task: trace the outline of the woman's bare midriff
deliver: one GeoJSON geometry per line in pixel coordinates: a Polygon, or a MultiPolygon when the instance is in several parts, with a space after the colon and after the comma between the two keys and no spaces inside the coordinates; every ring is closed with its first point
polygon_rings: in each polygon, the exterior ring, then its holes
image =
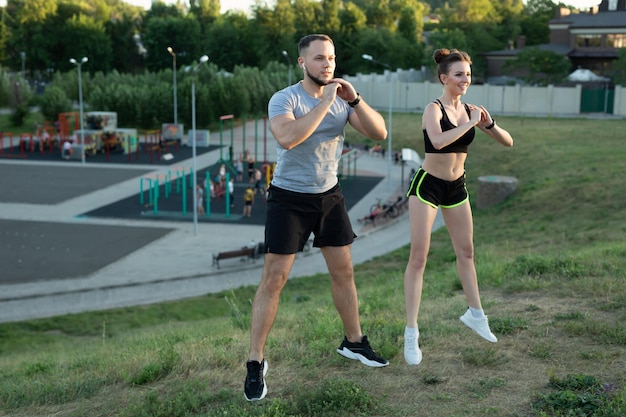
{"type": "Polygon", "coordinates": [[[440,154],[434,153],[426,153],[422,166],[423,169],[430,174],[438,178],[449,181],[453,181],[462,176],[465,170],[464,165],[467,155],[466,153],[444,153],[440,154]]]}

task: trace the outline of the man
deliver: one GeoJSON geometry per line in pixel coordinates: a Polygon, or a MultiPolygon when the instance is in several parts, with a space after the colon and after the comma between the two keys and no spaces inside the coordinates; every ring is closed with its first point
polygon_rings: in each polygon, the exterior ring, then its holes
{"type": "Polygon", "coordinates": [[[265,233],[265,261],[261,280],[252,306],[251,339],[244,393],[248,401],[262,400],[268,391],[265,381],[268,365],[263,353],[267,338],[277,314],[280,294],[287,280],[297,252],[302,250],[310,235],[314,234],[313,246],[320,247],[332,279],[332,296],[343,323],[346,336],[336,352],[348,358],[358,360],[368,366],[377,367],[386,366],[389,362],[376,354],[361,331],[357,295],[350,249],[355,236],[347,212],[337,174],[343,147],[345,125],[349,122],[360,133],[374,140],[385,140],[387,132],[382,116],[366,104],[350,83],[340,78],[334,78],[335,62],[335,50],[333,42],[327,35],[313,34],[300,39],[298,63],[304,74],[303,80],[274,94],[269,103],[270,128],[277,142],[277,163],[268,192],[265,233]]]}

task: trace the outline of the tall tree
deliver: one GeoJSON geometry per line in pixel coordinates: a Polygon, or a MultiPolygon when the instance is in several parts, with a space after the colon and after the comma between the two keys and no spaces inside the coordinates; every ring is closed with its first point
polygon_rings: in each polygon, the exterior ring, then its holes
{"type": "Polygon", "coordinates": [[[260,42],[254,35],[253,22],[247,19],[243,12],[230,12],[218,18],[213,24],[206,27],[203,45],[203,50],[209,55],[211,62],[215,64],[219,67],[232,72],[237,65],[242,65],[254,67],[258,61],[258,52],[260,48],[260,42]]]}
{"type": "Polygon", "coordinates": [[[395,23],[391,13],[390,0],[363,0],[356,4],[360,5],[363,3],[365,7],[365,11],[368,19],[368,26],[372,26],[381,29],[386,28],[392,30],[395,28],[395,23]]]}
{"type": "Polygon", "coordinates": [[[7,20],[10,18],[7,13],[5,8],[2,8],[0,18],[0,62],[5,62],[7,58],[8,53],[7,49],[10,38],[11,32],[10,26],[7,24],[7,20]]]}
{"type": "Polygon", "coordinates": [[[494,37],[500,41],[500,46],[496,49],[504,49],[510,42],[515,41],[522,32],[521,23],[523,18],[524,6],[521,0],[504,0],[494,4],[498,16],[496,24],[488,31],[492,33],[494,37]]]}
{"type": "Polygon", "coordinates": [[[162,17],[153,17],[146,22],[145,27],[145,31],[142,35],[142,41],[147,52],[146,67],[152,71],[158,71],[171,66],[171,57],[167,52],[167,47],[172,47],[177,55],[177,65],[189,65],[198,60],[203,53],[200,49],[201,45],[201,32],[200,25],[193,15],[185,17],[174,17],[170,16],[162,17]]]}
{"type": "Polygon", "coordinates": [[[119,19],[107,21],[105,25],[105,30],[111,40],[113,46],[112,67],[121,72],[137,72],[142,64],[142,60],[138,50],[134,36],[138,30],[138,26],[132,16],[125,15],[121,15],[119,19]]]}
{"type": "Polygon", "coordinates": [[[423,18],[425,14],[425,7],[422,3],[415,1],[411,1],[400,8],[397,32],[410,42],[420,43],[422,39],[423,29],[423,18]]]}
{"type": "Polygon", "coordinates": [[[47,19],[46,18],[55,14],[57,10],[57,0],[26,0],[22,2],[22,7],[19,8],[18,18],[19,24],[26,25],[33,23],[40,23],[47,19]]]}
{"type": "Polygon", "coordinates": [[[350,35],[356,32],[365,28],[367,22],[367,18],[363,10],[358,7],[355,3],[350,1],[344,4],[344,8],[340,11],[339,16],[341,24],[341,32],[345,35],[350,35]]]}
{"type": "MultiPolygon", "coordinates": [[[[112,47],[110,37],[105,33],[104,26],[101,22],[97,22],[94,18],[80,14],[74,16],[65,23],[64,28],[64,39],[72,39],[72,50],[77,60],[84,56],[88,57],[89,63],[88,67],[90,71],[100,71],[107,72],[112,69],[112,47]]],[[[68,62],[66,68],[71,68],[71,64],[68,62]]]]}
{"type": "Polygon", "coordinates": [[[197,18],[203,27],[209,24],[217,19],[220,15],[220,0],[190,0],[190,12],[196,15],[197,18]]]}
{"type": "Polygon", "coordinates": [[[528,46],[539,45],[549,42],[550,33],[549,26],[549,22],[555,15],[555,11],[558,6],[550,0],[528,0],[522,16],[521,24],[521,32],[526,38],[526,42],[528,46]]]}
{"type": "Polygon", "coordinates": [[[340,0],[322,0],[323,17],[322,20],[322,31],[334,37],[338,32],[339,34],[340,28],[339,9],[341,4],[340,0]]]}
{"type": "Polygon", "coordinates": [[[323,10],[321,4],[319,3],[308,0],[295,0],[293,7],[295,31],[290,41],[294,42],[300,39],[301,37],[311,33],[316,33],[323,32],[323,21],[322,23],[323,10]]]}

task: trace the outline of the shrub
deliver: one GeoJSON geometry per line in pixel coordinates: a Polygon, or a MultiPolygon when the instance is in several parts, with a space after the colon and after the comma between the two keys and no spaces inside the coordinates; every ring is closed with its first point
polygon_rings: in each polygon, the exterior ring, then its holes
{"type": "Polygon", "coordinates": [[[71,101],[63,90],[56,86],[48,86],[38,99],[38,103],[42,114],[46,120],[57,120],[60,113],[71,111],[72,107],[71,101]]]}

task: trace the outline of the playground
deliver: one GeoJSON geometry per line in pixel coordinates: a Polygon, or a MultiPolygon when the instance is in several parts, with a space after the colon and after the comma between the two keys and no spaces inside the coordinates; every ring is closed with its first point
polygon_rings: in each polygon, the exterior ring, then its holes
{"type": "MultiPolygon", "coordinates": [[[[193,221],[193,208],[191,195],[193,190],[189,184],[189,180],[183,181],[178,179],[165,185],[158,185],[158,205],[156,209],[150,195],[154,198],[155,190],[146,189],[142,192],[82,214],[87,217],[180,221],[193,221]]],[[[265,220],[265,196],[259,193],[255,194],[250,217],[243,217],[243,200],[244,190],[249,186],[247,182],[234,183],[234,201],[227,201],[227,194],[220,197],[210,198],[205,203],[205,214],[198,215],[198,222],[221,222],[254,225],[263,225],[265,220]]],[[[377,176],[355,176],[342,182],[346,206],[348,210],[360,200],[384,178],[377,176]]],[[[197,172],[200,178],[204,178],[210,173],[208,169],[197,172]]]]}
{"type": "MultiPolygon", "coordinates": [[[[168,198],[161,197],[157,213],[150,204],[148,190],[144,190],[144,199],[142,204],[139,180],[155,173],[149,166],[127,168],[118,164],[66,164],[61,161],[53,164],[12,163],[0,164],[0,175],[11,180],[13,185],[0,195],[0,204],[6,204],[5,219],[0,222],[4,250],[0,252],[0,260],[5,266],[2,283],[12,283],[74,278],[88,275],[173,232],[172,221],[189,223],[193,220],[191,186],[180,177],[178,192],[175,179],[170,185],[159,185],[160,192],[164,194],[167,187],[171,187],[168,198]],[[145,227],[135,224],[115,220],[148,220],[155,223],[145,227]],[[96,219],[113,220],[115,225],[91,222],[96,219]],[[187,213],[182,212],[184,194],[187,200],[187,213]],[[164,227],[157,226],[162,220],[164,227]]],[[[234,207],[227,206],[225,196],[211,200],[211,208],[197,218],[200,223],[231,224],[235,227],[248,226],[263,226],[265,219],[264,196],[257,192],[250,217],[243,217],[243,192],[248,182],[235,182],[234,207]]],[[[348,211],[382,181],[385,177],[373,175],[351,175],[341,179],[348,211]]],[[[215,241],[235,241],[242,245],[248,242],[250,235],[240,235],[234,227],[232,236],[223,236],[215,241]]],[[[219,168],[214,164],[197,172],[199,178],[205,178],[211,169],[219,168]]],[[[191,175],[187,167],[187,179],[191,175]]],[[[207,268],[212,260],[207,259],[207,268]]]]}
{"type": "MultiPolygon", "coordinates": [[[[185,139],[183,125],[164,124],[162,129],[139,133],[134,129],[117,128],[117,114],[110,112],[89,112],[85,118],[87,129],[80,130],[76,113],[63,113],[54,125],[47,123],[32,134],[15,137],[9,132],[0,133],[5,147],[0,147],[0,159],[29,162],[29,167],[17,176],[27,182],[13,189],[14,197],[20,200],[20,190],[38,190],[38,193],[24,193],[32,198],[61,197],[65,195],[97,190],[101,181],[106,178],[106,186],[113,185],[127,175],[137,175],[135,193],[131,196],[85,212],[80,216],[91,217],[178,221],[194,221],[194,196],[198,209],[198,222],[221,222],[263,225],[265,216],[265,190],[268,186],[275,166],[268,155],[268,141],[273,151],[273,141],[268,140],[267,118],[245,121],[235,130],[233,115],[220,116],[218,131],[209,136],[209,130],[195,130],[195,150],[190,131],[185,139]],[[255,190],[250,216],[243,216],[244,192],[249,186],[255,190]],[[53,169],[48,163],[44,173],[32,166],[32,162],[54,162],[59,169],[53,169]],[[105,170],[91,178],[96,171],[79,169],[87,167],[86,162],[91,169],[95,166],[122,168],[119,170],[105,170]]],[[[380,181],[380,177],[356,176],[357,153],[346,148],[340,169],[340,177],[348,209],[380,181]]],[[[21,171],[18,163],[10,170],[13,174],[21,171]]]]}
{"type": "MultiPolygon", "coordinates": [[[[233,177],[234,194],[216,192],[213,198],[208,189],[204,190],[203,213],[198,213],[198,223],[244,226],[263,226],[265,219],[265,194],[256,189],[250,217],[243,216],[245,188],[256,185],[256,179],[250,182],[246,157],[252,155],[253,167],[261,173],[261,188],[265,188],[273,168],[273,161],[266,161],[268,139],[256,132],[265,128],[262,121],[248,121],[248,132],[243,128],[233,129],[232,118],[226,117],[222,121],[227,126],[211,136],[212,143],[196,147],[198,172],[193,172],[192,146],[170,143],[167,150],[173,157],[167,160],[146,148],[157,141],[154,137],[140,137],[134,152],[99,152],[86,158],[85,163],[78,159],[63,159],[59,147],[53,144],[51,149],[46,145],[42,151],[36,143],[31,148],[30,141],[5,138],[0,155],[0,175],[11,180],[12,185],[0,197],[0,204],[8,204],[1,230],[5,249],[1,258],[11,282],[46,280],[87,276],[172,232],[172,222],[191,223],[193,219],[193,175],[203,187],[210,182],[228,184],[233,177]],[[154,222],[149,227],[129,223],[135,220],[154,222]],[[96,224],[113,220],[118,226],[96,224]],[[234,162],[241,157],[243,168],[234,162]]],[[[383,180],[384,176],[369,172],[356,176],[357,151],[346,150],[340,172],[341,182],[348,211],[383,180]]],[[[250,236],[238,236],[242,244],[246,244],[250,236]]]]}

